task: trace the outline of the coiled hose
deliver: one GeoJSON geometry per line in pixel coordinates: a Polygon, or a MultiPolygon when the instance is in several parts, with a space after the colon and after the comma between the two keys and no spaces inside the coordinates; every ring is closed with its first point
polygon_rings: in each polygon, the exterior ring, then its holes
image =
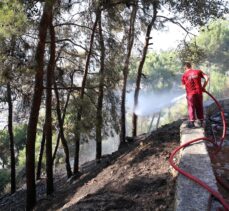
{"type": "Polygon", "coordinates": [[[215,155],[219,152],[222,146],[222,144],[225,138],[226,132],[226,124],[224,112],[221,105],[219,103],[210,93],[205,90],[204,92],[211,97],[217,106],[221,114],[222,121],[223,125],[223,129],[222,136],[221,136],[219,144],[212,139],[205,137],[195,139],[188,142],[174,149],[171,154],[169,160],[170,164],[174,169],[180,173],[198,184],[204,188],[208,191],[217,199],[218,199],[221,204],[222,204],[226,211],[229,211],[229,205],[224,199],[221,194],[213,189],[208,185],[204,182],[196,177],[181,169],[175,164],[174,159],[175,156],[178,151],[188,146],[193,143],[201,141],[207,141],[212,143],[216,148],[215,155]]]}

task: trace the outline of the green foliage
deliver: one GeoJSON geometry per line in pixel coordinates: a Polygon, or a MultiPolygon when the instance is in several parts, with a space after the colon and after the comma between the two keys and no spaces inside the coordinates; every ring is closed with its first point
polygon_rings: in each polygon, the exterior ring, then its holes
{"type": "Polygon", "coordinates": [[[161,120],[161,125],[164,125],[172,122],[182,118],[185,116],[187,116],[187,103],[186,99],[182,99],[184,100],[181,100],[177,103],[170,107],[166,110],[165,109],[164,114],[161,120]]]}
{"type": "MultiPolygon", "coordinates": [[[[15,146],[16,152],[15,150],[16,156],[16,161],[18,161],[18,156],[25,147],[26,141],[26,130],[27,126],[23,124],[24,125],[19,125],[15,126],[13,133],[14,133],[14,138],[15,146]]],[[[0,149],[1,153],[0,154],[0,158],[3,165],[9,165],[10,156],[9,147],[9,135],[7,130],[4,130],[0,131],[0,149]]]]}
{"type": "Polygon", "coordinates": [[[227,20],[216,20],[218,21],[213,21],[211,22],[206,26],[202,28],[199,35],[196,39],[196,41],[197,45],[205,51],[207,59],[206,60],[211,64],[213,64],[217,66],[220,72],[224,72],[228,71],[229,67],[229,59],[228,61],[229,53],[229,21],[227,20]]]}
{"type": "MultiPolygon", "coordinates": [[[[142,80],[142,87],[149,86],[155,91],[167,88],[171,88],[171,85],[175,82],[180,85],[180,78],[179,73],[183,73],[183,70],[181,61],[187,60],[192,62],[194,68],[199,68],[210,76],[209,86],[206,88],[214,95],[220,97],[224,95],[229,83],[227,72],[229,67],[228,56],[229,48],[229,21],[223,20],[216,21],[212,21],[208,26],[202,28],[200,34],[190,42],[182,46],[179,53],[172,51],[156,53],[148,53],[144,67],[144,74],[148,77],[142,80]],[[182,72],[178,72],[181,68],[182,72]]],[[[162,115],[161,124],[165,124],[187,115],[187,104],[185,99],[177,104],[168,109],[168,111],[164,111],[162,115]]],[[[135,57],[135,61],[132,64],[132,68],[136,70],[137,64],[137,60],[135,57]]],[[[136,74],[133,70],[130,75],[134,79],[136,74]]]]}
{"type": "MultiPolygon", "coordinates": [[[[180,60],[179,60],[176,52],[172,51],[164,51],[166,52],[154,53],[149,53],[147,56],[143,70],[145,77],[142,78],[143,84],[147,85],[147,86],[152,88],[155,91],[159,91],[165,89],[170,89],[180,76],[179,76],[181,64],[180,60]]],[[[134,62],[134,63],[131,64],[132,72],[131,70],[130,77],[133,81],[133,83],[136,76],[135,68],[137,67],[136,58],[134,62]]]]}
{"type": "Polygon", "coordinates": [[[21,124],[23,125],[17,125],[14,129],[14,137],[15,145],[17,152],[18,152],[24,148],[26,144],[26,139],[27,125],[25,124],[21,124]]]}
{"type": "MultiPolygon", "coordinates": [[[[75,134],[77,132],[77,128],[79,128],[82,136],[82,141],[87,141],[91,139],[94,139],[95,135],[96,110],[97,106],[96,108],[97,97],[94,92],[95,91],[89,90],[91,91],[88,91],[83,100],[81,100],[77,98],[69,103],[69,114],[67,118],[66,119],[66,125],[68,125],[66,129],[67,137],[68,139],[73,141],[75,137],[70,134],[75,134]],[[77,120],[78,105],[82,105],[82,114],[81,112],[82,118],[80,122],[80,124],[77,120]]],[[[111,131],[113,127],[117,132],[117,126],[116,124],[118,120],[116,108],[116,100],[114,95],[113,97],[111,93],[107,94],[109,95],[105,95],[104,103],[103,116],[103,136],[105,137],[110,136],[112,132],[111,131]]]]}
{"type": "Polygon", "coordinates": [[[202,63],[200,67],[203,71],[210,75],[210,89],[209,91],[218,96],[222,96],[223,90],[226,88],[228,80],[227,74],[229,66],[229,59],[228,61],[229,53],[229,21],[220,19],[218,20],[212,21],[206,26],[201,28],[199,34],[196,38],[192,40],[183,47],[180,52],[180,56],[184,62],[185,59],[194,63],[194,64],[198,64],[202,63]]]}
{"type": "MultiPolygon", "coordinates": [[[[36,158],[35,160],[37,163],[38,159],[40,150],[40,146],[42,138],[42,132],[37,132],[35,147],[35,152],[36,152],[35,156],[36,158]]],[[[26,148],[24,147],[23,149],[19,151],[18,160],[18,166],[21,167],[25,166],[26,162],[26,148]]],[[[43,163],[45,159],[44,157],[43,161],[43,163]]],[[[45,154],[44,152],[44,156],[45,158],[45,154]]]]}
{"type": "Polygon", "coordinates": [[[10,171],[5,169],[0,169],[0,196],[1,194],[4,190],[4,189],[6,186],[10,181],[10,171]]]}
{"type": "Polygon", "coordinates": [[[227,1],[217,0],[206,0],[202,1],[198,0],[189,0],[181,1],[171,0],[167,2],[171,5],[170,11],[172,11],[176,14],[183,14],[185,19],[189,21],[193,26],[197,26],[198,25],[202,26],[208,22],[210,20],[217,18],[223,17],[224,14],[228,14],[228,3],[227,1]]]}
{"type": "Polygon", "coordinates": [[[224,90],[227,84],[228,80],[228,76],[227,76],[224,74],[220,72],[216,69],[213,68],[215,67],[211,67],[210,78],[210,90],[208,90],[216,96],[221,97],[222,97],[223,93],[224,90]]]}
{"type": "Polygon", "coordinates": [[[189,61],[194,64],[198,65],[199,64],[206,58],[206,54],[204,49],[202,47],[198,46],[196,42],[186,43],[186,42],[180,45],[179,46],[179,56],[182,62],[189,61]]]}
{"type": "Polygon", "coordinates": [[[21,166],[25,166],[26,162],[26,148],[25,148],[19,152],[18,159],[18,165],[21,166]]]}
{"type": "Polygon", "coordinates": [[[23,6],[21,5],[20,1],[16,0],[2,0],[0,4],[0,40],[6,38],[16,35],[17,35],[21,34],[24,29],[26,25],[26,17],[23,10],[23,6]]]}
{"type": "Polygon", "coordinates": [[[224,72],[228,71],[229,66],[229,62],[228,58],[229,54],[229,21],[220,19],[215,21],[211,21],[207,26],[201,28],[198,36],[189,42],[181,45],[178,47],[180,48],[179,55],[182,61],[190,61],[195,64],[207,63],[211,66],[216,66],[220,72],[224,72]]]}
{"type": "Polygon", "coordinates": [[[0,156],[0,161],[2,166],[8,165],[9,159],[9,154],[10,156],[9,149],[9,141],[8,134],[6,130],[2,130],[1,132],[0,130],[0,153],[1,151],[0,156]]]}

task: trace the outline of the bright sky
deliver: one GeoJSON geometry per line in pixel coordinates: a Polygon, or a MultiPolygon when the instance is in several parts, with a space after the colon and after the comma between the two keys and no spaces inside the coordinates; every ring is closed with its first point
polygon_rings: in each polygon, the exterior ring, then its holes
{"type": "MultiPolygon", "coordinates": [[[[151,50],[156,50],[156,51],[172,49],[173,48],[174,50],[185,37],[187,33],[180,27],[172,23],[167,23],[168,28],[166,29],[168,30],[160,31],[152,31],[151,35],[153,38],[152,42],[154,43],[151,48],[151,50]]],[[[198,31],[194,29],[191,32],[196,35],[198,34],[198,31]]],[[[191,34],[187,39],[193,37],[191,34]]]]}
{"type": "MultiPolygon", "coordinates": [[[[176,48],[180,42],[181,41],[184,39],[187,33],[180,27],[177,25],[170,22],[169,24],[169,22],[165,25],[167,26],[167,30],[161,31],[162,30],[158,31],[154,30],[151,32],[151,36],[153,37],[153,41],[151,41],[155,44],[151,46],[150,49],[156,51],[172,49],[176,48]]],[[[198,28],[193,28],[191,31],[192,34],[198,35],[198,28]]],[[[223,17],[225,17],[225,19],[229,20],[229,15],[227,14],[223,17]]],[[[229,0],[224,0],[224,2],[226,2],[229,6],[229,0]]],[[[191,34],[190,36],[186,38],[189,39],[193,37],[191,34]]],[[[186,23],[187,26],[190,27],[190,24],[186,23]]],[[[168,13],[168,17],[169,15],[169,11],[167,11],[168,13]]]]}
{"type": "Polygon", "coordinates": [[[167,50],[171,48],[176,48],[180,41],[181,40],[185,37],[185,35],[182,31],[182,30],[177,27],[178,26],[171,25],[168,30],[168,31],[161,32],[157,31],[153,31],[151,35],[153,37],[152,41],[153,43],[152,50],[160,51],[161,50],[167,50]]]}

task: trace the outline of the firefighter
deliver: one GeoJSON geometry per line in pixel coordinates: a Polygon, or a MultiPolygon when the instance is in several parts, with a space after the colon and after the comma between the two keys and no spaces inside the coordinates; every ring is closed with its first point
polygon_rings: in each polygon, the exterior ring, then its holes
{"type": "Polygon", "coordinates": [[[184,74],[182,76],[182,83],[185,87],[186,91],[186,95],[188,107],[189,121],[187,126],[190,128],[194,128],[195,126],[194,122],[197,120],[196,122],[199,127],[202,127],[203,125],[204,116],[203,111],[203,97],[202,93],[205,89],[205,88],[208,83],[209,79],[208,75],[207,75],[200,70],[192,69],[192,66],[190,62],[185,62],[184,66],[185,70],[184,74]],[[201,79],[205,79],[204,80],[203,86],[201,79]]]}

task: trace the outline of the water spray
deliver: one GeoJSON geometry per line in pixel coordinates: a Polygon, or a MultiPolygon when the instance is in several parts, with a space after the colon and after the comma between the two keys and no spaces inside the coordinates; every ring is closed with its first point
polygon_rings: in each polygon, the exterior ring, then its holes
{"type": "Polygon", "coordinates": [[[184,98],[187,95],[183,94],[178,96],[176,94],[175,96],[170,93],[163,94],[157,95],[153,93],[150,95],[142,96],[142,99],[139,100],[139,103],[134,110],[134,113],[138,116],[150,116],[153,114],[158,113],[164,108],[165,108],[169,107],[173,105],[177,102],[184,98]]]}

